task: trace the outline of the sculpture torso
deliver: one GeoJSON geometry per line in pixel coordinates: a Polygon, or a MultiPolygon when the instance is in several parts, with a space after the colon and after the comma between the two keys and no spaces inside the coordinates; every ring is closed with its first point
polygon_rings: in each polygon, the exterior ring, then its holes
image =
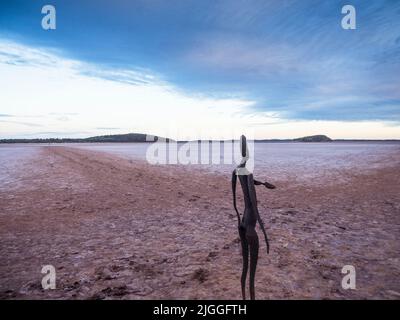
{"type": "Polygon", "coordinates": [[[240,175],[239,178],[244,197],[244,204],[245,206],[244,213],[241,224],[246,225],[254,228],[257,222],[257,214],[255,210],[258,210],[252,204],[251,200],[251,196],[253,196],[256,200],[256,194],[254,186],[254,183],[248,183],[253,181],[253,176],[254,175],[251,174],[247,175],[240,175]]]}

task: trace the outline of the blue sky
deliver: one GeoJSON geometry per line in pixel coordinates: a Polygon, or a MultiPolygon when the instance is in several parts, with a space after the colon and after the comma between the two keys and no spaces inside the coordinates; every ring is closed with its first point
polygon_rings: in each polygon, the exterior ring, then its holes
{"type": "MultiPolygon", "coordinates": [[[[59,82],[71,89],[70,94],[80,95],[79,101],[90,101],[85,107],[58,106],[57,100],[47,107],[29,107],[15,95],[10,94],[7,100],[0,97],[0,122],[8,127],[0,132],[2,136],[30,136],[41,133],[61,135],[86,135],[101,133],[108,128],[111,133],[128,131],[148,130],[155,132],[160,123],[154,119],[147,127],[145,113],[139,125],[127,124],[121,119],[105,116],[90,121],[80,118],[81,123],[73,116],[82,114],[82,109],[98,103],[74,86],[86,84],[95,92],[101,88],[110,92],[109,100],[122,119],[135,114],[135,108],[153,109],[153,115],[161,111],[163,100],[171,98],[170,115],[197,110],[204,122],[203,126],[219,124],[206,118],[217,118],[227,126],[253,126],[260,137],[292,137],[296,135],[329,132],[335,137],[400,138],[400,1],[248,1],[240,0],[218,1],[170,1],[154,0],[132,1],[22,1],[16,0],[0,2],[0,56],[4,69],[2,80],[10,86],[11,81],[5,78],[6,74],[24,76],[24,72],[37,79],[40,72],[43,82],[42,88],[48,85],[49,74],[43,74],[40,66],[49,64],[60,70],[59,82]],[[57,12],[57,30],[46,31],[41,28],[41,7],[46,4],[55,5],[57,12]],[[346,3],[356,7],[357,30],[341,29],[341,9],[346,3]],[[140,107],[140,92],[150,86],[155,90],[147,93],[149,98],[161,90],[159,101],[147,100],[140,107]],[[63,117],[61,132],[53,129],[59,127],[55,114],[70,114],[63,117]],[[75,82],[66,76],[72,70],[81,77],[75,82]],[[170,94],[182,104],[181,109],[173,107],[173,99],[170,94]],[[32,123],[31,127],[16,128],[17,123],[32,123]],[[89,79],[103,79],[103,83],[94,85],[89,79]],[[112,96],[111,92],[121,95],[120,89],[125,100],[112,96]],[[133,97],[126,84],[139,96],[133,97]],[[36,63],[37,71],[30,69],[36,63]]],[[[32,92],[30,102],[39,100],[32,92]]],[[[186,118],[182,118],[183,123],[191,123],[186,118]]],[[[15,86],[20,82],[15,78],[15,86]]]]}

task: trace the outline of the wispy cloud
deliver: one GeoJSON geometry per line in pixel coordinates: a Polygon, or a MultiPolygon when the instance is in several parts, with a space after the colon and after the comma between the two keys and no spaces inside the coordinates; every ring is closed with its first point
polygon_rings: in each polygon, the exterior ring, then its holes
{"type": "Polygon", "coordinates": [[[220,10],[213,10],[208,19],[219,28],[212,29],[207,35],[202,34],[196,38],[193,45],[184,52],[183,58],[195,72],[202,74],[204,70],[211,75],[209,82],[215,86],[222,82],[227,85],[222,88],[251,92],[257,99],[256,110],[276,111],[291,119],[360,120],[388,120],[399,116],[399,92],[397,83],[400,83],[400,52],[398,44],[400,25],[397,12],[400,11],[400,4],[392,1],[380,1],[367,3],[362,1],[353,1],[357,10],[358,28],[353,31],[345,31],[340,27],[341,13],[341,4],[337,2],[314,2],[311,9],[310,2],[288,1],[278,4],[271,1],[238,1],[232,6],[222,0],[219,4],[220,10]]]}
{"type": "MultiPolygon", "coordinates": [[[[48,53],[43,53],[38,49],[32,50],[24,45],[13,43],[11,47],[13,52],[13,59],[27,61],[22,65],[17,66],[13,64],[0,62],[0,85],[9,87],[7,92],[0,97],[0,102],[6,109],[18,112],[20,120],[6,121],[10,124],[19,124],[29,126],[41,126],[47,128],[47,132],[67,131],[76,132],[76,128],[89,127],[106,130],[125,130],[129,132],[134,127],[137,131],[154,133],[161,135],[160,131],[177,124],[181,129],[179,134],[189,136],[197,133],[210,125],[221,128],[235,127],[240,121],[240,114],[245,115],[254,101],[237,98],[221,99],[199,95],[186,95],[174,86],[165,82],[148,72],[141,73],[136,70],[112,70],[98,66],[48,53]],[[20,121],[24,116],[37,117],[37,123],[20,121]],[[46,60],[54,61],[54,66],[46,60]]],[[[0,47],[5,52],[10,42],[0,42],[0,47]]],[[[9,132],[13,128],[7,127],[3,132],[9,132]]],[[[21,130],[14,126],[14,130],[21,130]]]]}
{"type": "Polygon", "coordinates": [[[121,130],[121,128],[113,127],[97,127],[94,129],[101,130],[121,130]]]}
{"type": "Polygon", "coordinates": [[[101,70],[97,67],[86,64],[78,68],[81,75],[97,78],[101,78],[107,80],[114,81],[131,85],[147,85],[154,84],[154,82],[159,81],[156,77],[149,72],[145,70],[136,70],[116,69],[112,69],[108,67],[103,67],[101,70]]]}
{"type": "Polygon", "coordinates": [[[0,120],[0,122],[13,124],[26,126],[31,127],[42,127],[42,125],[37,123],[26,122],[20,121],[3,120],[0,120]]]}

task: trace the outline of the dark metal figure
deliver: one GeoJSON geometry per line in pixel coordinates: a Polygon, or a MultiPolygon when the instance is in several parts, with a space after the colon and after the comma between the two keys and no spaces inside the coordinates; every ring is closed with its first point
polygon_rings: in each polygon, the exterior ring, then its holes
{"type": "Polygon", "coordinates": [[[269,244],[268,239],[263,222],[260,217],[257,207],[257,200],[256,196],[255,185],[263,185],[269,189],[275,189],[275,186],[267,182],[263,183],[253,179],[253,174],[248,171],[246,167],[246,163],[249,158],[249,154],[246,141],[246,137],[242,135],[240,140],[241,146],[242,161],[232,173],[233,205],[238,217],[238,228],[242,247],[243,265],[241,280],[242,297],[245,299],[245,289],[250,253],[250,282],[249,286],[250,290],[250,297],[253,301],[255,298],[255,292],[254,285],[255,275],[258,258],[259,243],[258,236],[255,230],[256,223],[258,222],[264,235],[267,247],[267,253],[269,253],[269,244]],[[236,204],[236,186],[237,178],[238,176],[243,191],[245,208],[242,219],[239,213],[236,204]]]}

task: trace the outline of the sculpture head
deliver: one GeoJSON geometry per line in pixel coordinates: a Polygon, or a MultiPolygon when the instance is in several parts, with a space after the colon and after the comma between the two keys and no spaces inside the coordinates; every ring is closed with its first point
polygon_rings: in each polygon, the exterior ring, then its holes
{"type": "Polygon", "coordinates": [[[244,167],[245,166],[247,161],[249,158],[249,151],[248,149],[246,137],[243,135],[241,135],[240,140],[240,146],[242,158],[240,165],[242,167],[244,167]]]}
{"type": "Polygon", "coordinates": [[[240,144],[242,157],[246,157],[247,152],[246,148],[247,150],[247,144],[246,137],[243,135],[241,135],[240,140],[240,144]]]}

